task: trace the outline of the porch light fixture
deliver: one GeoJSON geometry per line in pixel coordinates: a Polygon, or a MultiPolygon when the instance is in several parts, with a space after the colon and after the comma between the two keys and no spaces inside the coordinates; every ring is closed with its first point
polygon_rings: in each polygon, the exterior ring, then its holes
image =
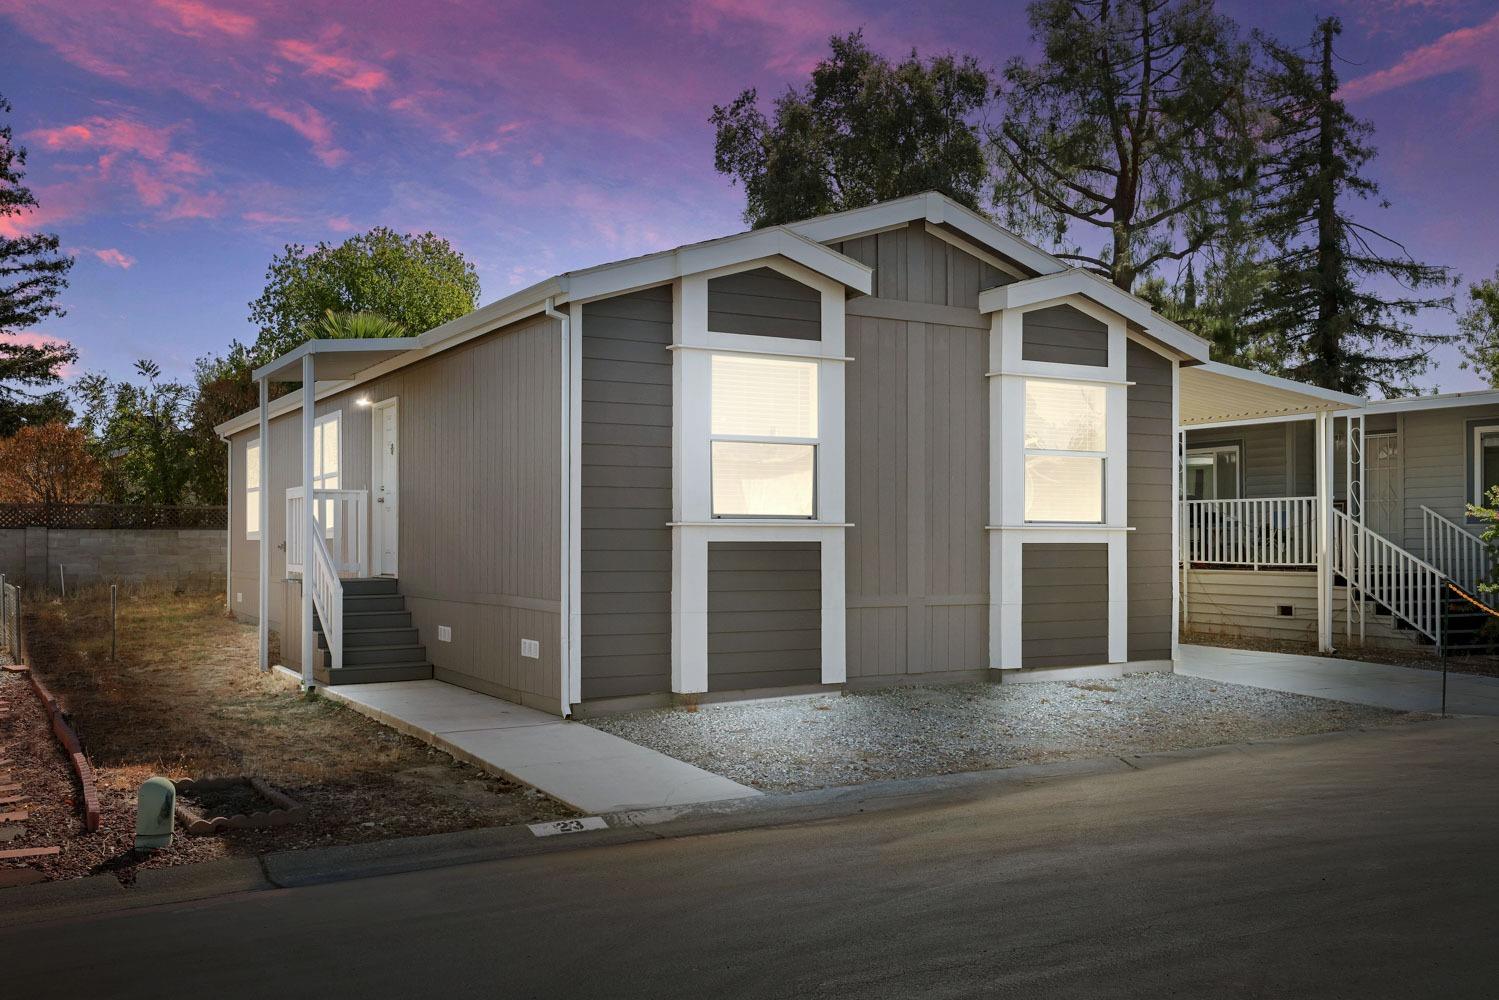
{"type": "Polygon", "coordinates": [[[368,407],[372,405],[372,401],[368,396],[362,395],[355,400],[357,406],[362,407],[368,407]]]}

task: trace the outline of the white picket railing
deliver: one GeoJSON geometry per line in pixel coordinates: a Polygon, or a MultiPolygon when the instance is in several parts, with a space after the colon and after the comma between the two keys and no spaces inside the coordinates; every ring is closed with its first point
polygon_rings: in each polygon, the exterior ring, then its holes
{"type": "Polygon", "coordinates": [[[1476,598],[1490,604],[1499,599],[1499,594],[1480,594],[1479,584],[1494,580],[1494,560],[1483,541],[1460,525],[1427,507],[1422,505],[1424,550],[1428,560],[1460,587],[1476,598]]]}
{"type": "MultiPolygon", "coordinates": [[[[321,535],[337,575],[363,577],[368,575],[369,557],[368,492],[364,490],[318,489],[314,492],[315,516],[323,529],[321,535]]],[[[305,557],[303,500],[304,494],[302,487],[298,486],[286,490],[286,567],[289,575],[303,573],[305,557]]]]}
{"type": "Polygon", "coordinates": [[[1188,563],[1260,567],[1265,566],[1316,566],[1318,539],[1315,497],[1283,497],[1279,498],[1185,501],[1183,532],[1188,563]]]}
{"type": "Polygon", "coordinates": [[[1332,551],[1333,570],[1364,598],[1379,604],[1433,641],[1440,650],[1442,640],[1442,607],[1447,576],[1434,565],[1418,558],[1382,536],[1351,519],[1342,511],[1334,510],[1335,533],[1332,551]]]}

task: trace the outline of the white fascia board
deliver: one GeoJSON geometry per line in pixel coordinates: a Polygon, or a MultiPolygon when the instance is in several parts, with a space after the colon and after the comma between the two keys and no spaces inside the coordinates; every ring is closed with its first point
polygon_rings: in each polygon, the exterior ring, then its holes
{"type": "Polygon", "coordinates": [[[1363,409],[1368,402],[1366,398],[1316,386],[1283,377],[1217,362],[1207,361],[1200,366],[1200,370],[1268,387],[1312,397],[1331,405],[1323,409],[1363,409]]]}
{"type": "Polygon", "coordinates": [[[1385,400],[1371,400],[1362,408],[1365,415],[1453,408],[1499,405],[1499,390],[1477,390],[1461,392],[1385,400]]]}
{"type": "Polygon", "coordinates": [[[254,370],[252,377],[257,380],[275,374],[283,375],[285,381],[301,381],[301,360],[309,354],[320,356],[363,352],[378,353],[396,353],[417,349],[420,345],[418,337],[403,338],[311,339],[269,363],[254,370]]]}
{"type": "Polygon", "coordinates": [[[567,300],[581,302],[618,295],[637,289],[659,285],[680,278],[767,257],[784,257],[867,295],[872,289],[872,268],[794,232],[783,225],[739,234],[662,253],[569,273],[562,276],[567,300]]]}
{"type": "Polygon", "coordinates": [[[933,225],[948,225],[985,247],[1037,273],[1048,274],[1066,270],[1066,264],[950,198],[937,192],[925,192],[861,208],[822,216],[791,224],[786,227],[802,236],[819,243],[843,240],[896,227],[914,221],[925,221],[933,225]]]}
{"type": "Polygon", "coordinates": [[[1072,268],[1065,271],[1045,275],[982,291],[979,298],[980,313],[1024,308],[1071,295],[1081,295],[1144,328],[1150,335],[1187,358],[1205,362],[1209,356],[1209,346],[1205,340],[1154,312],[1144,301],[1120,289],[1101,277],[1080,268],[1072,268]]]}

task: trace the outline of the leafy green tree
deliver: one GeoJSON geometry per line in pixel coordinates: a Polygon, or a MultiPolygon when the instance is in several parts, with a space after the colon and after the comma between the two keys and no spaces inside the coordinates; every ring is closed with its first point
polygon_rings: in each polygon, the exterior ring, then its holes
{"type": "Polygon", "coordinates": [[[727,106],[714,106],[710,121],[716,131],[714,167],[744,188],[746,202],[744,218],[754,228],[782,224],[825,213],[851,209],[928,190],[937,190],[976,210],[989,172],[976,116],[991,98],[992,78],[973,58],[944,55],[924,60],[914,51],[898,64],[870,50],[858,30],[846,36],[829,38],[831,53],[817,64],[804,88],[792,88],[774,102],[770,117],[761,110],[756,89],[746,89],[727,106]]]}
{"type": "MultiPolygon", "coordinates": [[[[27,424],[66,420],[70,415],[65,396],[59,391],[46,389],[61,384],[61,368],[78,357],[71,345],[55,343],[19,343],[14,336],[48,317],[60,317],[65,313],[55,300],[68,285],[67,276],[75,260],[59,252],[60,240],[56,234],[33,233],[10,236],[0,234],[0,436],[8,436],[27,424]]],[[[25,216],[39,206],[30,189],[22,184],[28,151],[13,141],[12,127],[7,123],[0,127],[0,223],[25,216]]],[[[11,105],[0,95],[0,113],[10,113],[11,105]]]]}
{"type": "MultiPolygon", "coordinates": [[[[197,457],[191,426],[193,388],[185,383],[162,380],[159,365],[143,359],[134,365],[140,384],[92,373],[80,377],[73,388],[83,410],[79,425],[90,435],[106,465],[106,488],[115,502],[173,505],[198,501],[215,503],[217,498],[197,497],[191,487],[197,457]]],[[[223,445],[218,443],[215,458],[224,461],[223,445]]]]}
{"type": "Polygon", "coordinates": [[[1211,0],[1037,0],[1028,7],[1029,22],[1042,51],[1038,62],[1014,59],[1003,69],[1001,122],[991,133],[997,164],[993,201],[1006,224],[1056,244],[1063,259],[1094,269],[1128,292],[1160,263],[1187,259],[1218,238],[1249,202],[1258,151],[1251,91],[1251,52],[1233,21],[1217,13],[1211,0]],[[1084,250],[1090,234],[1102,239],[1100,249],[1084,250]]]}
{"type": "Polygon", "coordinates": [[[254,348],[256,356],[267,361],[290,350],[311,337],[328,312],[375,312],[409,330],[422,332],[472,311],[478,303],[479,283],[474,267],[446,240],[431,233],[404,236],[384,227],[377,227],[335,246],[320,242],[310,250],[301,245],[289,244],[273,259],[267,271],[265,290],[249,305],[251,321],[260,328],[254,348]]]}
{"type": "Polygon", "coordinates": [[[1265,189],[1262,229],[1273,248],[1274,272],[1257,305],[1254,326],[1260,336],[1274,342],[1281,372],[1325,388],[1359,394],[1377,390],[1388,397],[1412,392],[1412,379],[1428,368],[1430,347],[1453,340],[1455,335],[1416,331],[1408,321],[1422,310],[1452,308],[1449,269],[1416,261],[1399,242],[1352,217],[1348,202],[1378,198],[1378,185],[1360,172],[1376,154],[1369,142],[1373,126],[1353,116],[1339,97],[1333,41],[1342,29],[1336,17],[1319,22],[1309,50],[1297,50],[1266,39],[1264,46],[1271,63],[1265,82],[1270,119],[1267,137],[1274,151],[1261,176],[1265,189]]]}
{"type": "Polygon", "coordinates": [[[1475,371],[1487,379],[1490,385],[1499,387],[1499,268],[1493,277],[1475,282],[1468,288],[1468,306],[1459,316],[1458,327],[1462,338],[1459,347],[1464,359],[1460,366],[1475,371]]]}

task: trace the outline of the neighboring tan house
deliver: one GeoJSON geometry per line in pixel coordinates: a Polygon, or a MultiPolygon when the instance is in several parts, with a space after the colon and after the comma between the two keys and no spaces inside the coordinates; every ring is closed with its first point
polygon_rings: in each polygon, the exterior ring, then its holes
{"type": "Polygon", "coordinates": [[[309,685],[431,677],[561,714],[724,693],[974,679],[1041,679],[1172,667],[1178,616],[1178,415],[1200,421],[1342,409],[1348,398],[1206,362],[1207,344],[1104,280],[1064,264],[945,197],[931,193],[563,274],[411,339],[309,342],[256,372],[264,394],[268,382],[316,383],[314,414],[303,414],[301,389],[219,427],[231,446],[230,607],[260,624],[262,663],[274,628],[284,663],[299,665],[309,685]]]}
{"type": "Polygon", "coordinates": [[[1488,391],[1370,401],[1354,397],[1319,430],[1326,437],[1328,497],[1333,525],[1329,592],[1319,600],[1315,545],[1318,536],[1317,425],[1304,415],[1203,422],[1184,429],[1185,626],[1190,630],[1235,637],[1314,639],[1320,615],[1328,632],[1351,644],[1461,646],[1468,618],[1481,617],[1449,584],[1484,602],[1477,586],[1493,577],[1493,563],[1478,535],[1483,526],[1465,511],[1499,483],[1499,392],[1488,391]]]}

